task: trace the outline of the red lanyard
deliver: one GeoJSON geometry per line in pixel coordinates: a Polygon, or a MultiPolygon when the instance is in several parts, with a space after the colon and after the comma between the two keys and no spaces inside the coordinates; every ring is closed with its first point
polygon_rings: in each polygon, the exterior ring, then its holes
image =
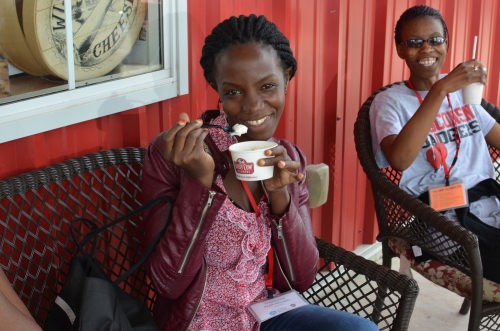
{"type": "MultiPolygon", "coordinates": [[[[460,147],[461,141],[460,135],[456,126],[454,122],[453,113],[453,108],[449,94],[447,94],[447,99],[451,112],[452,112],[451,117],[455,134],[455,138],[456,150],[455,155],[451,164],[448,168],[446,161],[446,157],[447,153],[443,143],[441,143],[435,133],[433,131],[434,138],[436,141],[437,147],[433,148],[434,152],[439,153],[441,157],[441,163],[443,166],[444,173],[446,186],[449,186],[449,179],[451,171],[455,165],[457,161],[460,147]]],[[[423,99],[421,95],[414,87],[410,80],[408,80],[408,86],[414,91],[419,101],[422,105],[423,99]]]]}
{"type": "MultiPolygon", "coordinates": [[[[268,252],[267,261],[267,271],[265,276],[265,280],[266,288],[268,292],[268,297],[272,299],[272,278],[274,266],[274,259],[272,245],[268,252]]],[[[261,213],[253,196],[246,182],[245,181],[241,181],[242,186],[256,215],[259,217],[261,213]]]]}

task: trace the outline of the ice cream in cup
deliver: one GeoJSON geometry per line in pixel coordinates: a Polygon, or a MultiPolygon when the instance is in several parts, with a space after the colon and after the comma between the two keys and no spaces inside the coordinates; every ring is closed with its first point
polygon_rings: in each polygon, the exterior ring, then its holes
{"type": "Polygon", "coordinates": [[[268,158],[264,153],[267,150],[276,146],[277,146],[277,143],[270,141],[247,141],[234,144],[229,147],[237,179],[244,181],[255,181],[264,180],[273,177],[274,166],[259,166],[257,163],[259,159],[268,158]]]}

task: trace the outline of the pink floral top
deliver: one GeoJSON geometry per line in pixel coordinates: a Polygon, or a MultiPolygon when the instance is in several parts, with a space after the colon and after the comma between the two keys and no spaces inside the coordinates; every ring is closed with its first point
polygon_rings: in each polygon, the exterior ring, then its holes
{"type": "MultiPolygon", "coordinates": [[[[242,210],[233,204],[230,199],[226,198],[207,236],[204,255],[207,265],[207,281],[200,305],[189,329],[198,331],[243,330],[259,330],[259,325],[247,308],[248,304],[266,299],[264,268],[267,254],[270,248],[271,232],[269,217],[265,217],[270,213],[268,205],[264,198],[259,201],[258,205],[261,215],[257,217],[255,213],[242,210]]],[[[211,129],[210,134],[221,151],[226,151],[231,143],[235,143],[235,138],[218,129],[211,129]]],[[[215,183],[225,191],[222,179],[219,175],[215,183]]],[[[226,124],[216,122],[220,117],[215,120],[216,124],[226,124]]]]}

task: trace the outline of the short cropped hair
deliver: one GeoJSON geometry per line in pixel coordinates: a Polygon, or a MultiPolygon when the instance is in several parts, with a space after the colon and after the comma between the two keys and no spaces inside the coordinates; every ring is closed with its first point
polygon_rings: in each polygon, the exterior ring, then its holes
{"type": "Polygon", "coordinates": [[[448,39],[448,31],[447,26],[444,19],[439,11],[431,7],[424,5],[418,5],[408,9],[401,15],[396,24],[394,33],[394,37],[396,45],[400,44],[402,42],[401,37],[401,31],[406,23],[416,18],[427,16],[437,19],[441,22],[444,32],[444,37],[448,39]]]}

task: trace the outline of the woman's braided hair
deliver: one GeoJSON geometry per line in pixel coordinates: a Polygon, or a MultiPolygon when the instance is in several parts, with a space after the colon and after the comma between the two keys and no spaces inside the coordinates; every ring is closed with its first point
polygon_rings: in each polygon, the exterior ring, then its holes
{"type": "Polygon", "coordinates": [[[439,11],[431,7],[424,5],[417,5],[408,9],[401,15],[396,24],[394,33],[394,37],[396,45],[398,45],[402,42],[401,35],[401,31],[406,23],[416,18],[427,16],[436,19],[440,21],[443,27],[444,37],[448,39],[448,31],[447,26],[444,19],[439,11]]]}
{"type": "Polygon", "coordinates": [[[294,75],[297,68],[296,60],[290,47],[289,40],[282,34],[274,23],[269,21],[263,16],[257,16],[251,13],[249,16],[241,15],[239,17],[233,16],[219,23],[205,39],[205,43],[202,49],[202,54],[200,63],[204,71],[205,78],[212,87],[216,88],[214,73],[215,69],[215,62],[218,54],[229,46],[253,42],[272,46],[276,50],[282,66],[284,70],[290,68],[290,80],[294,75]]]}

